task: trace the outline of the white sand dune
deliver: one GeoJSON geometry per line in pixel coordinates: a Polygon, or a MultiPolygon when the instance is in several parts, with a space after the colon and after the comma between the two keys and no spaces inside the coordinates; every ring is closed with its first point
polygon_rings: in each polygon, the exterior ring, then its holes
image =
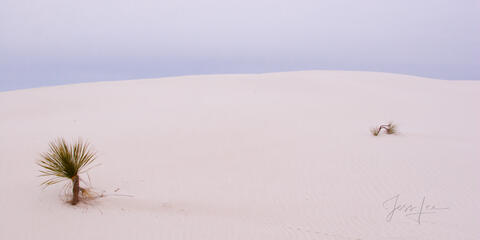
{"type": "Polygon", "coordinates": [[[480,107],[480,81],[448,81],[382,73],[325,71],[308,71],[251,75],[213,75],[81,84],[5,92],[0,93],[0,239],[257,239],[398,240],[402,239],[443,240],[480,240],[480,107]],[[99,153],[97,161],[101,165],[89,171],[92,186],[111,195],[90,203],[72,206],[61,200],[61,185],[41,190],[37,161],[41,152],[48,150],[48,142],[58,137],[87,139],[99,153]],[[390,121],[397,123],[400,134],[374,137],[369,133],[370,127],[390,121]],[[412,204],[411,208],[398,210],[389,218],[396,197],[397,205],[412,204]]]}

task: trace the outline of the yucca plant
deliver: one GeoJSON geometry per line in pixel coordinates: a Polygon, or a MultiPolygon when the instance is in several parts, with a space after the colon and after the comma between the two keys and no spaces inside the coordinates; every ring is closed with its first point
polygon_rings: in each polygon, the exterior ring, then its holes
{"type": "Polygon", "coordinates": [[[49,143],[49,151],[41,154],[41,160],[39,160],[37,164],[43,168],[39,171],[43,174],[39,176],[51,177],[42,183],[42,185],[48,186],[67,180],[71,180],[72,184],[72,190],[73,194],[71,202],[72,205],[76,205],[79,201],[80,183],[80,179],[79,174],[90,164],[96,159],[96,153],[90,147],[88,143],[78,140],[72,144],[67,143],[62,137],[49,143]]]}

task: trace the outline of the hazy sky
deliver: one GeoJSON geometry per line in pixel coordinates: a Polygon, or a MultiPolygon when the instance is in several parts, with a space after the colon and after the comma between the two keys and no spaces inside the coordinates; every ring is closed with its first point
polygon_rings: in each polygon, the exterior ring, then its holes
{"type": "Polygon", "coordinates": [[[77,82],[116,80],[210,73],[254,73],[263,72],[320,69],[377,71],[401,73],[445,79],[480,79],[480,0],[241,0],[237,1],[219,0],[130,0],[86,0],[78,1],[56,0],[0,0],[0,91],[77,82]]]}

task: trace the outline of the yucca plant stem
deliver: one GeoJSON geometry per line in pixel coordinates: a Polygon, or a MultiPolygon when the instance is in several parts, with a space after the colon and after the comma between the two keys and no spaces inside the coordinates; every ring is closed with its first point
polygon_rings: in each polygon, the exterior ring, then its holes
{"type": "Polygon", "coordinates": [[[72,205],[76,205],[79,201],[79,195],[80,187],[79,185],[80,179],[78,175],[74,175],[76,176],[72,177],[73,187],[73,194],[71,202],[72,205]]]}

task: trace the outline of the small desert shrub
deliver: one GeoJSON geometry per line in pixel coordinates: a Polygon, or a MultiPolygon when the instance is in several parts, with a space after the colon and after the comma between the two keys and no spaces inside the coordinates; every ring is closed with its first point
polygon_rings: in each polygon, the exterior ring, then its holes
{"type": "Polygon", "coordinates": [[[73,194],[71,202],[72,205],[76,205],[79,201],[79,191],[86,192],[86,190],[80,187],[80,179],[79,174],[90,164],[95,160],[96,154],[92,149],[91,151],[89,144],[82,141],[83,140],[78,140],[72,144],[67,143],[62,137],[49,143],[49,151],[41,154],[41,159],[36,163],[42,168],[40,171],[42,176],[50,178],[43,182],[42,185],[48,186],[67,180],[71,180],[72,186],[71,184],[73,194]]]}
{"type": "Polygon", "coordinates": [[[385,130],[385,133],[390,135],[391,134],[396,134],[397,132],[397,126],[391,122],[390,123],[381,125],[375,128],[373,128],[370,130],[373,136],[377,136],[381,133],[382,129],[385,130]]]}

